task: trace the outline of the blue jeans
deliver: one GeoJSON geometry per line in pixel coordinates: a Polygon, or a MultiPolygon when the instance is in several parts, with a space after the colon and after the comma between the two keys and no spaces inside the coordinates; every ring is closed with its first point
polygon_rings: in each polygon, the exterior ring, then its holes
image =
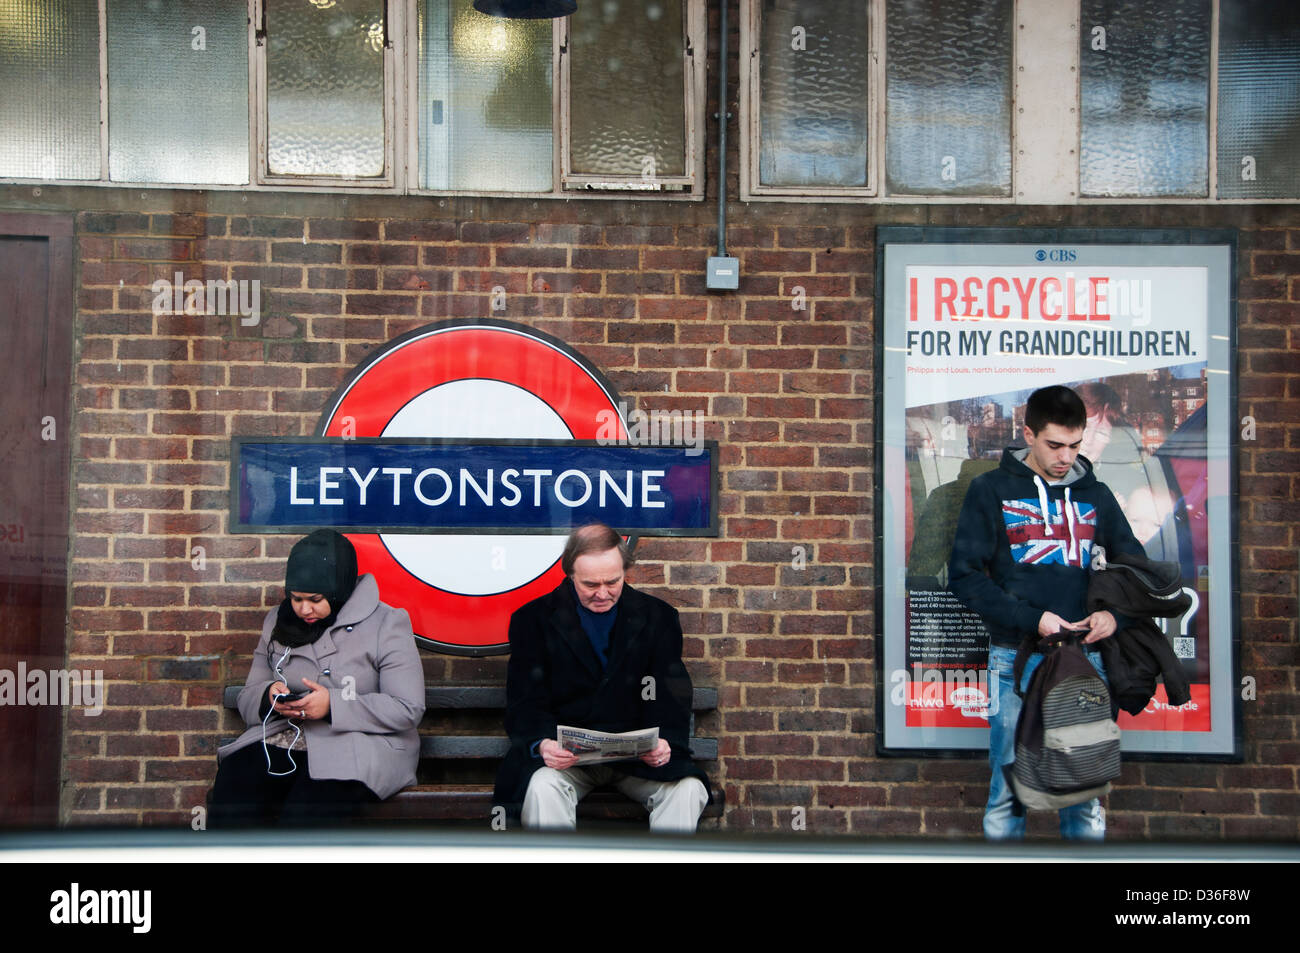
{"type": "MultiPolygon", "coordinates": [[[[991,644],[988,664],[990,749],[989,757],[992,774],[989,795],[983,822],[985,837],[990,840],[1020,839],[1024,836],[1025,818],[1012,813],[1013,794],[1005,779],[1003,765],[1014,762],[1015,729],[1023,701],[1014,691],[1013,672],[1016,650],[991,644]]],[[[1060,833],[1065,839],[1103,840],[1105,831],[1105,816],[1098,799],[1059,810],[1060,833]]],[[[1032,674],[1044,657],[1036,652],[1027,659],[1021,684],[1022,690],[1027,688],[1032,674]]],[[[1100,652],[1087,650],[1086,656],[1105,680],[1106,675],[1100,652]]]]}

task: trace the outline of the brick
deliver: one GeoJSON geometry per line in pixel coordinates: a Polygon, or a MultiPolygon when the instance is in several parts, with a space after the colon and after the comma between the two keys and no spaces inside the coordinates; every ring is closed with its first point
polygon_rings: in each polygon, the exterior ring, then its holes
{"type": "Polygon", "coordinates": [[[639,317],[645,320],[666,320],[696,322],[704,321],[708,318],[710,301],[702,297],[681,296],[670,298],[638,298],[637,303],[637,312],[639,317]]]}
{"type": "Polygon", "coordinates": [[[136,760],[105,758],[85,758],[83,759],[68,759],[65,763],[65,768],[70,779],[75,782],[136,782],[140,776],[140,762],[136,760]]]}
{"type": "Polygon", "coordinates": [[[749,639],[744,642],[745,656],[752,658],[783,658],[788,659],[809,658],[813,656],[813,640],[809,639],[749,639]]]}
{"type": "Polygon", "coordinates": [[[849,763],[849,781],[912,782],[918,779],[916,762],[888,759],[879,759],[849,763]]]}
{"type": "MultiPolygon", "coordinates": [[[[846,713],[833,711],[787,711],[778,713],[778,729],[783,732],[843,732],[847,730],[848,720],[846,713]]],[[[781,676],[782,681],[793,682],[800,679],[787,679],[781,676]]]]}
{"type": "Polygon", "coordinates": [[[749,368],[780,369],[804,369],[813,367],[814,351],[810,349],[790,348],[781,348],[777,349],[761,349],[748,351],[747,360],[749,368]]]}
{"type": "Polygon", "coordinates": [[[451,242],[457,240],[457,227],[455,223],[446,221],[385,221],[383,225],[383,235],[385,240],[392,242],[451,242]]]}
{"type": "Polygon", "coordinates": [[[770,272],[803,274],[812,271],[812,254],[805,251],[786,251],[742,250],[740,253],[742,274],[770,272]]]}
{"type": "MultiPolygon", "coordinates": [[[[191,385],[199,385],[220,386],[226,384],[226,367],[218,365],[209,366],[190,364],[182,364],[154,365],[151,376],[153,384],[165,386],[176,385],[180,386],[191,385]]],[[[231,370],[232,382],[238,368],[232,366],[231,370]]]]}
{"type": "MultiPolygon", "coordinates": [[[[700,271],[704,263],[699,252],[685,249],[668,249],[646,248],[641,251],[641,268],[650,271],[677,271],[691,273],[700,271]]],[[[623,254],[632,254],[635,258],[635,250],[618,250],[623,254]]],[[[573,267],[580,267],[576,253],[575,254],[573,267]]],[[[635,263],[629,268],[636,268],[635,263]]]]}
{"type": "MultiPolygon", "coordinates": [[[[662,272],[636,271],[638,272],[610,272],[605,277],[605,289],[609,294],[634,296],[651,295],[673,295],[676,290],[676,279],[672,273],[662,272]]],[[[564,282],[551,279],[553,290],[566,290],[561,287],[564,282]]],[[[576,287],[569,289],[576,291],[582,289],[581,281],[575,281],[576,287]]],[[[572,276],[575,280],[580,276],[572,276]]]]}
{"type": "Polygon", "coordinates": [[[726,763],[727,776],[729,780],[774,780],[775,772],[772,760],[739,758],[734,756],[727,758],[726,763]]]}
{"type": "Polygon", "coordinates": [[[496,251],[496,264],[500,267],[547,268],[565,268],[568,264],[569,248],[529,245],[528,246],[502,247],[496,251]]]}
{"type": "Polygon", "coordinates": [[[124,233],[147,233],[149,226],[149,219],[146,215],[135,213],[101,212],[82,212],[77,217],[77,230],[86,232],[103,234],[124,233]]]}
{"type": "Polygon", "coordinates": [[[1229,817],[1223,819],[1223,836],[1228,841],[1241,841],[1276,840],[1294,842],[1300,835],[1300,822],[1294,818],[1276,817],[1241,818],[1229,817]]]}
{"type": "Polygon", "coordinates": [[[776,762],[778,780],[785,781],[813,780],[818,781],[844,781],[846,772],[845,762],[836,760],[797,758],[799,759],[781,759],[776,762]]]}
{"type": "Polygon", "coordinates": [[[1277,815],[1290,818],[1300,817],[1300,793],[1292,792],[1288,793],[1262,793],[1258,794],[1259,806],[1259,815],[1277,815]]]}
{"type": "Polygon", "coordinates": [[[791,227],[780,227],[776,231],[777,244],[782,247],[799,247],[818,246],[827,248],[842,247],[845,243],[845,230],[839,227],[827,226],[793,226],[791,227]]]}
{"type": "MultiPolygon", "coordinates": [[[[339,264],[343,259],[342,253],[344,245],[336,244],[289,242],[271,242],[271,263],[310,264],[339,264]]],[[[412,264],[414,258],[412,253],[412,264]]]]}
{"type": "Polygon", "coordinates": [[[460,225],[460,241],[468,243],[501,243],[520,244],[529,241],[529,225],[521,223],[483,222],[466,222],[460,225]]]}
{"type": "Polygon", "coordinates": [[[149,761],[145,762],[145,782],[183,780],[209,781],[216,772],[210,758],[178,759],[173,760],[149,761]]]}
{"type": "Polygon", "coordinates": [[[744,740],[745,753],[750,756],[759,754],[778,755],[811,755],[813,750],[813,738],[800,734],[778,733],[767,735],[748,734],[744,740]]]}
{"type": "Polygon", "coordinates": [[[660,367],[706,367],[707,352],[704,348],[678,347],[647,347],[643,346],[636,349],[638,364],[643,368],[660,367]]]}
{"type": "MultiPolygon", "coordinates": [[[[668,322],[650,322],[646,321],[628,322],[610,322],[608,329],[609,341],[620,343],[641,343],[645,342],[670,343],[675,341],[676,334],[675,325],[668,322]]],[[[591,299],[599,303],[608,299],[591,299]]]]}

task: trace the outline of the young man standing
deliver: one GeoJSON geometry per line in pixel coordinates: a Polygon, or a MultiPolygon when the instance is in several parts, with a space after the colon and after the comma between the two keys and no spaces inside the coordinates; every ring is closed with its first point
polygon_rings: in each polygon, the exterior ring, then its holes
{"type": "MultiPolygon", "coordinates": [[[[970,485],[960,514],[949,564],[950,590],[987,623],[991,640],[988,666],[991,785],[984,818],[984,833],[989,840],[1023,838],[1025,819],[1013,815],[1013,798],[1002,768],[1014,760],[1014,733],[1022,702],[1014,690],[1012,670],[1017,648],[1025,637],[1044,638],[1065,630],[1086,630],[1087,656],[1104,678],[1105,672],[1096,643],[1111,636],[1127,621],[1104,610],[1088,614],[1085,608],[1090,560],[1095,545],[1113,554],[1143,552],[1111,491],[1094,477],[1091,463],[1079,453],[1086,421],[1086,406],[1070,388],[1057,385],[1035,391],[1028,399],[1023,433],[1026,449],[1005,448],[999,468],[975,478],[970,485]]],[[[1104,813],[1098,799],[1060,810],[1061,836],[1073,839],[1103,839],[1105,829],[1104,813]]],[[[1037,651],[1026,665],[1021,686],[1023,691],[1043,656],[1037,651]]]]}

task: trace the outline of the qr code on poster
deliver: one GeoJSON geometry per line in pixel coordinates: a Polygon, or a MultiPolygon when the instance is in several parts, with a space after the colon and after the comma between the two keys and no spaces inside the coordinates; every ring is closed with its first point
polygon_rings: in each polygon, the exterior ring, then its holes
{"type": "Polygon", "coordinates": [[[1184,659],[1188,659],[1195,658],[1195,639],[1190,637],[1175,637],[1173,640],[1174,651],[1177,658],[1184,659]]]}

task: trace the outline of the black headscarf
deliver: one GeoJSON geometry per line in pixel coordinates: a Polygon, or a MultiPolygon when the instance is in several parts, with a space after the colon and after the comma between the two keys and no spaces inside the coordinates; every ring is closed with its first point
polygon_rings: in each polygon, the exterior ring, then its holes
{"type": "Polygon", "coordinates": [[[313,643],[336,621],[338,612],[352,595],[357,583],[357,560],[354,547],[346,538],[334,530],[320,528],[295,544],[290,553],[286,567],[285,591],[286,597],[279,607],[272,637],[282,644],[295,647],[313,643]],[[331,612],[326,618],[310,623],[305,622],[294,613],[290,596],[292,592],[320,594],[330,603],[331,612]]]}

